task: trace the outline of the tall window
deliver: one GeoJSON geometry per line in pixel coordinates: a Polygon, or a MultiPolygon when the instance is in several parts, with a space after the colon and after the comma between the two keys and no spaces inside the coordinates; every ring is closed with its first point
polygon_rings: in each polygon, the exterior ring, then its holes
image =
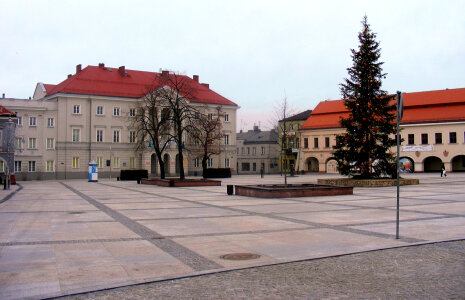
{"type": "Polygon", "coordinates": [[[29,117],[29,126],[36,126],[37,124],[37,122],[36,117],[29,117]]]}
{"type": "Polygon", "coordinates": [[[113,168],[119,168],[119,157],[113,157],[113,168]]]}
{"type": "Polygon", "coordinates": [[[408,134],[408,145],[414,145],[415,143],[414,138],[414,134],[408,134]]]}
{"type": "Polygon", "coordinates": [[[329,137],[325,137],[325,147],[328,148],[330,147],[330,138],[329,137]]]}
{"type": "Polygon", "coordinates": [[[130,131],[129,140],[130,143],[135,143],[136,141],[136,131],[130,131]]]}
{"type": "Polygon", "coordinates": [[[289,129],[291,132],[294,128],[293,124],[289,124],[289,129]]]}
{"type": "Polygon", "coordinates": [[[113,110],[113,116],[120,116],[120,108],[118,107],[114,107],[113,110]]]}
{"type": "Polygon", "coordinates": [[[22,126],[22,116],[17,116],[17,124],[18,126],[22,126]]]}
{"type": "Polygon", "coordinates": [[[35,172],[36,170],[36,161],[29,161],[28,164],[28,171],[31,172],[35,172]]]}
{"type": "Polygon", "coordinates": [[[426,133],[422,133],[421,136],[421,143],[424,145],[428,144],[428,134],[426,133]]]}
{"type": "Polygon", "coordinates": [[[208,120],[213,120],[213,115],[214,114],[210,113],[208,115],[208,120]]]}
{"type": "Polygon", "coordinates": [[[46,143],[46,149],[50,150],[53,149],[54,149],[54,138],[47,138],[46,143]]]}
{"type": "Polygon", "coordinates": [[[72,160],[72,168],[79,168],[79,158],[77,157],[73,157],[72,160]]]}
{"type": "Polygon", "coordinates": [[[73,108],[73,114],[80,114],[80,105],[74,105],[73,108]]]}
{"type": "Polygon", "coordinates": [[[200,166],[199,162],[199,158],[195,158],[194,161],[194,168],[198,168],[200,166]]]}
{"type": "Polygon", "coordinates": [[[435,144],[442,144],[442,133],[435,133],[435,144]]]}
{"type": "Polygon", "coordinates": [[[449,143],[453,144],[457,143],[457,137],[456,132],[449,132],[449,143]]]}
{"type": "Polygon", "coordinates": [[[225,122],[229,122],[229,115],[228,114],[224,114],[224,120],[225,122]]]}
{"type": "Polygon", "coordinates": [[[304,148],[308,148],[308,138],[304,138],[304,148]]]}
{"type": "Polygon", "coordinates": [[[72,132],[72,142],[79,142],[80,140],[80,129],[73,129],[72,132]]]}
{"type": "Polygon", "coordinates": [[[103,158],[101,157],[96,157],[96,161],[98,168],[103,168],[103,158]]]}
{"type": "Polygon", "coordinates": [[[47,118],[47,127],[54,127],[54,118],[47,118]]]}
{"type": "Polygon", "coordinates": [[[255,150],[257,150],[256,147],[253,147],[252,150],[253,155],[256,155],[257,151],[255,150]]]}
{"type": "Polygon", "coordinates": [[[230,166],[230,159],[229,158],[225,158],[225,168],[231,167],[230,166]]]}
{"type": "Polygon", "coordinates": [[[264,155],[265,153],[265,147],[261,147],[261,155],[264,155]]]}
{"type": "Polygon", "coordinates": [[[120,141],[120,130],[114,130],[113,133],[113,143],[119,143],[120,141]]]}
{"type": "Polygon", "coordinates": [[[54,161],[52,160],[48,161],[47,160],[46,171],[49,172],[53,172],[54,170],[54,161]]]}
{"type": "Polygon", "coordinates": [[[97,129],[96,134],[96,142],[103,142],[103,129],[97,129]]]}
{"type": "Polygon", "coordinates": [[[247,155],[250,155],[250,147],[247,147],[247,155]]]}
{"type": "Polygon", "coordinates": [[[17,150],[19,150],[23,149],[23,138],[21,137],[16,137],[15,140],[15,146],[17,150]]]}
{"type": "Polygon", "coordinates": [[[314,138],[314,148],[318,148],[319,147],[318,142],[318,138],[314,138]]]}
{"type": "Polygon", "coordinates": [[[15,172],[21,172],[22,170],[22,165],[21,161],[15,161],[15,172]]]}
{"type": "Polygon", "coordinates": [[[28,141],[28,148],[31,149],[37,149],[37,147],[36,138],[29,138],[28,141]]]}
{"type": "Polygon", "coordinates": [[[97,106],[97,109],[96,114],[99,115],[103,115],[103,106],[97,106]]]}
{"type": "Polygon", "coordinates": [[[135,168],[135,157],[130,157],[129,160],[129,168],[135,168]]]}
{"type": "Polygon", "coordinates": [[[213,159],[212,158],[208,158],[207,163],[207,167],[209,167],[209,168],[213,166],[213,159]]]}
{"type": "Polygon", "coordinates": [[[136,109],[134,108],[130,108],[129,112],[129,116],[134,117],[136,116],[136,109]]]}

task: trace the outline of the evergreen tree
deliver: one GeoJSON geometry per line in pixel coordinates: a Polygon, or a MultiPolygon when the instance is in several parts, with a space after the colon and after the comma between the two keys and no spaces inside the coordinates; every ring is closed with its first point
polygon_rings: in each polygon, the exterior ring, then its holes
{"type": "Polygon", "coordinates": [[[340,124],[347,130],[344,134],[337,136],[334,156],[338,162],[338,167],[341,174],[346,175],[351,175],[355,173],[360,173],[359,178],[376,178],[384,176],[396,177],[395,155],[389,150],[396,144],[395,135],[395,106],[392,102],[393,96],[387,95],[387,91],[381,90],[382,80],[386,76],[381,67],[384,62],[379,62],[380,54],[379,43],[375,40],[376,34],[372,32],[365,16],[362,22],[362,30],[358,36],[360,44],[358,51],[351,49],[353,66],[347,69],[350,78],[345,78],[345,83],[340,85],[345,106],[349,113],[348,118],[341,118],[340,124]]]}

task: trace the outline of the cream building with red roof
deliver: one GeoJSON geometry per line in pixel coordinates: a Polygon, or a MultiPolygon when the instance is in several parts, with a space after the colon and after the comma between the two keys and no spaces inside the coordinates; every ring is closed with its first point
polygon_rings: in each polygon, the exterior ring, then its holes
{"type": "MultiPolygon", "coordinates": [[[[149,148],[142,151],[136,150],[135,133],[131,120],[140,99],[146,95],[149,88],[155,89],[163,87],[163,76],[173,76],[169,71],[153,72],[129,70],[124,67],[110,68],[101,63],[97,66],[76,67],[76,72],[57,85],[38,83],[35,90],[33,99],[3,99],[3,105],[18,115],[16,139],[16,178],[20,180],[86,178],[89,161],[94,160],[99,164],[99,177],[119,176],[120,169],[147,169],[152,176],[159,174],[158,165],[153,150],[149,148]]],[[[187,100],[189,105],[206,107],[213,114],[219,105],[224,113],[222,127],[225,137],[221,143],[222,153],[212,157],[211,167],[236,167],[236,112],[239,106],[235,103],[211,90],[208,84],[199,82],[199,76],[195,75],[191,78],[184,75],[177,75],[188,85],[191,92],[187,100]]],[[[168,176],[174,176],[178,171],[176,146],[172,143],[163,155],[166,160],[165,167],[168,176]]],[[[186,150],[184,164],[186,174],[201,173],[201,167],[195,157],[190,157],[186,150]]]]}
{"type": "MultiPolygon", "coordinates": [[[[447,171],[465,171],[465,88],[459,89],[451,89],[409,93],[403,93],[404,105],[403,119],[400,123],[401,131],[401,136],[404,140],[401,146],[400,156],[403,167],[406,171],[423,172],[439,172],[443,162],[447,171]]],[[[321,101],[312,112],[311,116],[306,120],[300,129],[302,154],[299,163],[302,170],[313,172],[332,173],[337,173],[337,164],[332,154],[336,135],[341,134],[346,130],[340,126],[339,119],[346,116],[350,113],[346,110],[343,100],[321,101]]]]}

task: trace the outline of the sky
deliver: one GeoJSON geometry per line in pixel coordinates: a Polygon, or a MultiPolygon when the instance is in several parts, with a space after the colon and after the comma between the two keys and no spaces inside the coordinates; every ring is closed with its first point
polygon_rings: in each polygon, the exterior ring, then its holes
{"type": "Polygon", "coordinates": [[[211,89],[239,105],[237,116],[237,129],[247,130],[256,124],[264,130],[269,129],[276,118],[275,108],[285,97],[295,113],[313,108],[321,101],[341,99],[339,85],[347,76],[347,70],[352,64],[349,50],[358,48],[358,34],[363,16],[367,15],[368,21],[380,44],[384,72],[388,74],[381,87],[390,93],[398,91],[412,92],[465,87],[465,1],[441,0],[342,1],[207,0],[133,1],[104,0],[56,1],[13,1],[0,0],[0,93],[9,98],[27,98],[32,96],[37,82],[57,84],[66,79],[67,74],[74,73],[76,64],[84,66],[102,63],[109,67],[126,66],[127,69],[159,72],[163,68],[190,76],[199,74],[201,82],[209,83],[211,89]]]}

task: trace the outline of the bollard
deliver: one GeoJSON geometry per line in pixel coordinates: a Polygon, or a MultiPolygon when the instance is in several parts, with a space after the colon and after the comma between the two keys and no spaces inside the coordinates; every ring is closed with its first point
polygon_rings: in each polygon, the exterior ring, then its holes
{"type": "Polygon", "coordinates": [[[229,195],[233,195],[234,191],[234,186],[232,185],[227,185],[227,194],[229,195]]]}

